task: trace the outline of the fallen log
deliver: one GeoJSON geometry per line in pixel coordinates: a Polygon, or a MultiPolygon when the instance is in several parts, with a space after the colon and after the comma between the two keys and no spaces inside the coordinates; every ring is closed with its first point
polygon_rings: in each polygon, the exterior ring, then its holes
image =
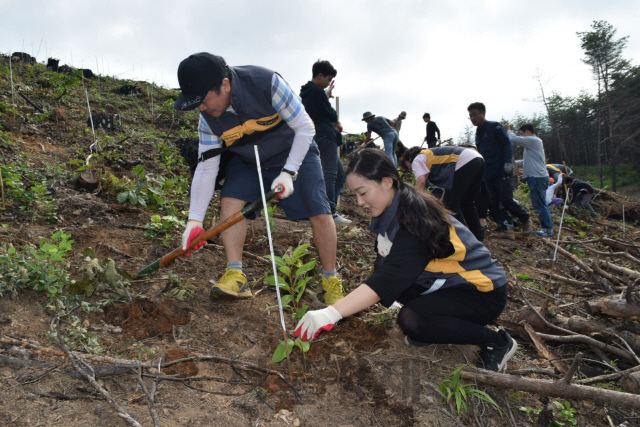
{"type": "Polygon", "coordinates": [[[602,261],[598,264],[603,268],[611,270],[617,273],[622,274],[630,278],[634,279],[640,279],[640,272],[624,267],[614,264],[612,264],[607,261],[602,261]]]}
{"type": "Polygon", "coordinates": [[[591,314],[596,313],[605,314],[611,316],[618,317],[630,320],[636,320],[640,319],[640,306],[633,304],[629,304],[626,300],[617,296],[615,297],[610,297],[589,301],[587,301],[586,305],[591,314]]]}
{"type": "Polygon", "coordinates": [[[620,251],[624,251],[628,252],[632,255],[636,256],[640,256],[640,252],[636,246],[632,244],[627,243],[604,237],[603,237],[598,240],[607,246],[611,247],[613,249],[620,251]]]}
{"type": "MultiPolygon", "coordinates": [[[[590,267],[575,255],[571,253],[559,246],[558,245],[557,249],[558,253],[569,259],[590,275],[593,275],[594,273],[591,267],[590,267]]],[[[556,247],[555,243],[551,240],[545,238],[544,241],[545,245],[553,249],[557,248],[556,247]]]]}
{"type": "Polygon", "coordinates": [[[550,272],[536,268],[532,268],[532,270],[545,275],[560,282],[572,285],[579,288],[595,288],[599,285],[589,282],[576,280],[577,279],[568,278],[555,273],[550,272]]]}
{"type": "Polygon", "coordinates": [[[577,343],[584,344],[598,348],[601,350],[606,351],[626,360],[631,362],[636,363],[635,357],[629,351],[603,343],[590,337],[583,335],[573,335],[565,336],[551,335],[540,333],[536,333],[539,337],[547,341],[566,343],[577,343]]]}
{"type": "Polygon", "coordinates": [[[493,372],[480,369],[478,369],[474,372],[463,370],[460,374],[463,379],[505,389],[512,389],[567,399],[586,400],[601,404],[612,405],[616,407],[623,407],[636,410],[640,409],[640,396],[626,393],[593,387],[568,383],[563,379],[555,381],[525,378],[518,376],[493,372]]]}
{"type": "Polygon", "coordinates": [[[593,320],[588,320],[579,316],[571,316],[566,327],[570,330],[581,334],[590,336],[603,342],[607,342],[616,334],[621,336],[630,346],[635,352],[640,353],[640,337],[628,331],[618,329],[606,323],[593,320]]]}
{"type": "Polygon", "coordinates": [[[600,266],[597,260],[592,260],[592,266],[595,272],[599,275],[618,287],[628,287],[630,283],[628,283],[621,278],[616,277],[609,273],[603,270],[600,266]]]}
{"type": "MultiPolygon", "coordinates": [[[[4,366],[16,369],[21,369],[25,368],[43,370],[52,370],[74,379],[85,380],[85,378],[81,374],[74,370],[59,370],[56,365],[51,364],[34,360],[16,358],[8,356],[0,355],[0,366],[4,366]]],[[[137,372],[135,366],[113,365],[94,367],[95,377],[105,377],[129,374],[134,374],[137,372]]]]}
{"type": "Polygon", "coordinates": [[[581,243],[577,243],[578,245],[592,253],[605,257],[618,257],[627,259],[636,263],[636,264],[640,264],[640,259],[633,256],[627,252],[609,252],[599,251],[593,248],[592,248],[585,244],[581,243]]]}

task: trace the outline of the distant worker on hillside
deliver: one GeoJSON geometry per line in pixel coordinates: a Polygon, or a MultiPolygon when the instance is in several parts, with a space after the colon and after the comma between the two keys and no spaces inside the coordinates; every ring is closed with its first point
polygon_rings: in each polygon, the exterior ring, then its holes
{"type": "Polygon", "coordinates": [[[547,205],[553,207],[557,207],[563,205],[563,199],[561,198],[555,197],[556,190],[560,185],[560,183],[555,183],[553,178],[549,178],[549,182],[550,184],[546,191],[545,200],[547,205]]]}
{"type": "Polygon", "coordinates": [[[387,154],[395,165],[397,166],[396,146],[398,141],[398,133],[393,127],[393,122],[382,116],[377,116],[369,112],[364,112],[362,120],[367,123],[367,128],[366,139],[362,146],[368,147],[371,140],[371,133],[374,132],[378,134],[384,141],[384,149],[387,154]]]}
{"type": "Polygon", "coordinates": [[[512,144],[518,146],[524,147],[522,171],[522,179],[527,182],[529,188],[531,201],[534,209],[538,214],[542,230],[534,232],[536,235],[546,237],[553,237],[554,235],[552,218],[546,200],[546,191],[549,185],[549,178],[547,172],[545,161],[545,154],[542,140],[536,136],[533,124],[524,124],[519,129],[520,136],[516,136],[511,125],[506,124],[505,129],[512,144]]]}
{"type": "Polygon", "coordinates": [[[469,118],[474,126],[477,126],[475,140],[476,147],[485,160],[484,180],[491,205],[491,212],[495,217],[498,227],[496,237],[504,239],[515,240],[511,216],[518,218],[522,225],[522,233],[529,236],[532,232],[532,228],[529,213],[513,197],[513,191],[510,180],[514,170],[512,160],[513,152],[512,145],[504,128],[501,123],[485,120],[486,108],[483,103],[476,102],[468,105],[469,118]]]}
{"type": "MultiPolygon", "coordinates": [[[[276,196],[288,219],[309,219],[323,270],[322,286],[325,303],[330,304],[342,298],[342,283],[335,271],[337,243],[336,227],[329,207],[317,145],[313,142],[314,126],[300,99],[278,73],[258,66],[229,67],[223,58],[209,53],[196,53],[183,60],[178,67],[178,80],[182,91],[173,108],[184,111],[199,108],[199,162],[193,177],[189,218],[182,240],[183,249],[187,249],[193,239],[204,232],[202,223],[213,195],[218,175],[227,172],[221,191],[221,221],[239,212],[248,203],[260,199],[261,191],[257,170],[254,146],[258,146],[264,182],[272,189],[282,185],[284,189],[276,196]],[[221,167],[221,155],[227,151],[234,154],[225,166],[221,167]]],[[[221,297],[250,298],[252,294],[246,277],[242,270],[242,254],[247,232],[247,220],[242,220],[221,233],[228,263],[226,272],[211,289],[210,296],[214,298],[221,297]]]]}
{"type": "Polygon", "coordinates": [[[312,65],[312,79],[302,86],[300,92],[301,100],[315,127],[315,141],[319,150],[326,190],[334,221],[337,225],[346,225],[352,222],[337,213],[335,188],[340,160],[338,154],[338,144],[334,123],[338,121],[337,112],[330,104],[329,100],[337,71],[328,60],[319,60],[312,65]]]}
{"type": "Polygon", "coordinates": [[[481,347],[475,365],[491,371],[501,371],[517,351],[518,343],[505,331],[486,327],[499,317],[507,302],[507,278],[503,269],[483,244],[477,241],[470,231],[449,214],[437,199],[401,181],[397,169],[380,150],[366,149],[355,154],[346,170],[348,187],[356,196],[358,203],[371,218],[369,229],[376,235],[375,248],[377,254],[372,275],[340,301],[321,310],[308,311],[295,327],[295,335],[304,341],[315,340],[322,331],[331,331],[344,318],[362,311],[378,303],[388,307],[397,302],[403,305],[398,313],[397,322],[405,336],[405,343],[416,346],[425,346],[431,344],[471,344],[481,347]]]}
{"type": "Polygon", "coordinates": [[[561,164],[546,164],[547,173],[549,177],[553,178],[555,183],[562,184],[564,176],[573,176],[573,171],[569,167],[565,168],[565,166],[561,164]]]}
{"type": "Polygon", "coordinates": [[[428,148],[432,148],[435,147],[441,143],[441,136],[440,131],[436,123],[431,120],[429,113],[424,113],[423,119],[426,124],[426,135],[423,142],[427,142],[428,148]]]}
{"type": "Polygon", "coordinates": [[[568,188],[569,194],[569,204],[573,204],[588,211],[592,217],[596,219],[597,215],[590,203],[595,194],[595,189],[589,183],[575,179],[568,175],[565,179],[566,185],[570,187],[568,188]]]}
{"type": "Polygon", "coordinates": [[[479,241],[483,241],[483,231],[476,208],[475,201],[479,193],[484,171],[484,161],[481,155],[475,149],[456,146],[445,146],[428,149],[417,147],[409,148],[400,159],[400,165],[402,169],[413,171],[416,181],[415,188],[422,193],[428,181],[438,187],[444,189],[443,203],[451,211],[460,223],[465,224],[479,241]]]}
{"type": "Polygon", "coordinates": [[[400,132],[403,120],[406,118],[406,112],[402,111],[398,116],[396,119],[392,120],[393,126],[397,133],[400,134],[400,132]]]}

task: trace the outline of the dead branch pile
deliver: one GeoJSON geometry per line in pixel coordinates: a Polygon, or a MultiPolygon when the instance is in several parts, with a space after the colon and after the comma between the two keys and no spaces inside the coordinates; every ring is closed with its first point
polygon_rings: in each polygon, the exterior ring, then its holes
{"type": "MultiPolygon", "coordinates": [[[[502,322],[504,326],[515,331],[523,341],[530,341],[537,352],[537,365],[550,367],[549,376],[565,376],[562,380],[552,381],[494,374],[485,372],[467,373],[466,377],[490,385],[540,393],[546,395],[589,400],[602,404],[614,404],[625,408],[640,409],[640,377],[640,324],[640,262],[636,242],[618,232],[618,238],[604,237],[593,239],[566,238],[558,242],[557,260],[552,259],[557,241],[545,240],[544,244],[550,255],[536,266],[520,264],[529,274],[513,274],[515,291],[511,295],[522,302],[522,307],[511,320],[502,322]],[[605,388],[611,388],[624,392],[615,392],[605,388]],[[572,360],[574,367],[568,367],[572,360]],[[577,379],[572,380],[576,371],[577,379]]],[[[540,374],[543,370],[531,370],[530,373],[540,374]]]]}

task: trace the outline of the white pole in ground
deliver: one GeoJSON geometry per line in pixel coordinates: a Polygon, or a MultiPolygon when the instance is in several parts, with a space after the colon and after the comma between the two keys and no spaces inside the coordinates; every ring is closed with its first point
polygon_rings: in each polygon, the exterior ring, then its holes
{"type": "Polygon", "coordinates": [[[293,378],[290,361],[288,357],[289,353],[289,348],[287,332],[283,311],[283,308],[281,300],[280,288],[278,280],[278,274],[276,264],[270,225],[269,222],[269,218],[267,212],[267,203],[265,193],[264,185],[261,172],[261,167],[258,148],[255,144],[254,149],[259,180],[261,191],[261,195],[263,203],[264,216],[265,218],[269,244],[271,258],[275,284],[280,319],[283,331],[285,350],[290,379],[293,378]]]}
{"type": "Polygon", "coordinates": [[[286,327],[284,317],[279,284],[278,281],[278,275],[276,263],[271,232],[268,215],[266,213],[267,205],[264,186],[261,172],[261,168],[257,144],[254,148],[261,191],[261,195],[263,202],[263,208],[265,212],[265,217],[270,251],[273,271],[275,279],[277,298],[282,327],[286,333],[286,327]]]}
{"type": "Polygon", "coordinates": [[[14,93],[15,93],[13,80],[12,63],[12,58],[10,55],[9,59],[10,77],[11,84],[11,88],[12,104],[14,115],[14,121],[17,120],[16,115],[16,110],[17,106],[15,103],[15,97],[14,93]]]}
{"type": "Polygon", "coordinates": [[[555,262],[556,260],[557,253],[559,242],[561,235],[563,220],[565,212],[567,207],[567,203],[569,194],[569,191],[566,191],[566,194],[564,203],[562,211],[561,218],[558,231],[558,235],[556,241],[554,253],[552,261],[555,262]]]}

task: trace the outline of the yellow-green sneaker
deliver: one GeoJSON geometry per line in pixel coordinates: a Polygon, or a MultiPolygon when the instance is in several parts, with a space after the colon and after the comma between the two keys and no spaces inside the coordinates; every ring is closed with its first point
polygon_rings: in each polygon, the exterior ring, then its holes
{"type": "Polygon", "coordinates": [[[328,279],[324,278],[322,280],[322,288],[324,292],[324,301],[326,305],[331,305],[340,300],[344,297],[343,292],[342,282],[340,278],[336,277],[329,277],[328,279]]]}
{"type": "Polygon", "coordinates": [[[242,271],[230,269],[232,270],[227,269],[225,273],[212,288],[210,294],[210,298],[231,297],[242,299],[247,298],[251,298],[252,296],[245,274],[242,271]]]}

